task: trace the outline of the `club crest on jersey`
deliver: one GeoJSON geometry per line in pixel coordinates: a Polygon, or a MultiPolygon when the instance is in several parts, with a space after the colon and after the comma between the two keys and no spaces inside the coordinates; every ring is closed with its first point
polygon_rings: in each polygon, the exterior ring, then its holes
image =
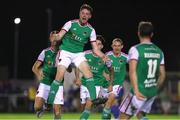
{"type": "Polygon", "coordinates": [[[101,65],[102,63],[102,61],[98,61],[98,65],[101,65]]]}
{"type": "Polygon", "coordinates": [[[87,34],[87,32],[84,32],[83,35],[86,36],[87,34]]]}
{"type": "Polygon", "coordinates": [[[119,63],[123,63],[123,60],[119,60],[119,63]]]}

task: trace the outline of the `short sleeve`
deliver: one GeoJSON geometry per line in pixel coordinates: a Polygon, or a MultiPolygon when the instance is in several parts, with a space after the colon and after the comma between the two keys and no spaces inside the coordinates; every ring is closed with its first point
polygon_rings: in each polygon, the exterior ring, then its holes
{"type": "Polygon", "coordinates": [[[136,48],[135,47],[131,47],[128,54],[128,60],[132,60],[133,59],[138,60],[139,54],[136,48]]]}
{"type": "Polygon", "coordinates": [[[43,50],[39,55],[37,60],[43,62],[45,57],[45,50],[43,50]]]}
{"type": "Polygon", "coordinates": [[[69,31],[69,30],[71,27],[71,21],[67,21],[69,22],[66,22],[64,26],[62,28],[63,30],[68,31],[69,31]]]}
{"type": "Polygon", "coordinates": [[[96,33],[94,29],[93,29],[90,36],[90,40],[91,42],[96,41],[96,33]]]}
{"type": "Polygon", "coordinates": [[[165,64],[164,55],[163,53],[161,63],[159,64],[164,65],[165,64]]]}
{"type": "Polygon", "coordinates": [[[129,55],[127,55],[126,57],[126,61],[128,64],[129,60],[129,55]]]}

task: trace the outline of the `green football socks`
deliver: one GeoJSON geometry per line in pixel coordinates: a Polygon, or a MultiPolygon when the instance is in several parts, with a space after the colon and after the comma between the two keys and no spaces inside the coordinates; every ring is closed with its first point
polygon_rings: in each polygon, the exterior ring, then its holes
{"type": "Polygon", "coordinates": [[[54,100],[59,88],[59,86],[62,86],[63,84],[63,82],[56,80],[54,80],[51,85],[50,92],[49,93],[48,102],[49,104],[53,104],[54,102],[54,100]]]}
{"type": "Polygon", "coordinates": [[[91,100],[97,99],[96,98],[96,90],[94,82],[94,79],[92,78],[87,78],[86,81],[86,86],[90,94],[90,96],[91,100]]]}
{"type": "Polygon", "coordinates": [[[88,119],[90,114],[90,110],[86,109],[82,112],[82,113],[80,117],[80,120],[87,120],[88,119]]]}

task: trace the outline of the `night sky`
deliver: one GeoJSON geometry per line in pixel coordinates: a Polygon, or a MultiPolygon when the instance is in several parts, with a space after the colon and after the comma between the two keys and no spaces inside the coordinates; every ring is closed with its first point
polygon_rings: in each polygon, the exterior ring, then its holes
{"type": "MultiPolygon", "coordinates": [[[[7,0],[0,4],[1,21],[0,23],[1,43],[0,52],[1,57],[0,62],[0,66],[8,66],[9,72],[9,78],[12,78],[13,71],[14,41],[14,30],[15,26],[13,22],[15,17],[21,17],[21,22],[19,28],[19,39],[18,72],[18,78],[22,78],[29,79],[33,78],[33,74],[31,68],[33,64],[37,58],[42,49],[48,47],[48,17],[47,8],[51,9],[52,13],[52,19],[51,30],[59,30],[67,21],[78,18],[79,10],[80,6],[84,3],[88,3],[92,6],[94,10],[92,20],[91,18],[90,23],[95,29],[97,34],[101,34],[106,38],[106,42],[105,51],[111,50],[110,46],[112,38],[119,37],[123,40],[125,45],[123,50],[126,54],[131,46],[138,43],[137,30],[138,22],[143,20],[152,22],[155,29],[154,33],[153,42],[156,44],[164,51],[166,64],[166,69],[169,71],[180,71],[180,47],[178,43],[176,43],[180,41],[179,37],[180,33],[180,21],[179,4],[177,3],[166,0],[161,1],[155,0],[109,0],[64,0],[29,0],[31,1],[23,0],[24,1],[16,0],[7,0]]],[[[89,43],[84,49],[89,49],[89,43]]]]}

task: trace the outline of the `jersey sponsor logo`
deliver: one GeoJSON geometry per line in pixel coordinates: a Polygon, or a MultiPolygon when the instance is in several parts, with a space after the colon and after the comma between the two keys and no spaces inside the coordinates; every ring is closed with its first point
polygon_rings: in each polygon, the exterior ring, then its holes
{"type": "Polygon", "coordinates": [[[115,67],[114,65],[114,72],[120,72],[120,67],[115,67]]]}
{"type": "Polygon", "coordinates": [[[157,86],[156,79],[147,79],[144,81],[145,87],[145,88],[154,87],[152,86],[157,86]]]}
{"type": "Polygon", "coordinates": [[[92,72],[97,73],[98,72],[98,68],[93,66],[91,66],[91,68],[92,72]]]}
{"type": "Polygon", "coordinates": [[[82,38],[78,36],[74,33],[73,32],[71,38],[73,39],[81,42],[82,40],[82,38]]]}

